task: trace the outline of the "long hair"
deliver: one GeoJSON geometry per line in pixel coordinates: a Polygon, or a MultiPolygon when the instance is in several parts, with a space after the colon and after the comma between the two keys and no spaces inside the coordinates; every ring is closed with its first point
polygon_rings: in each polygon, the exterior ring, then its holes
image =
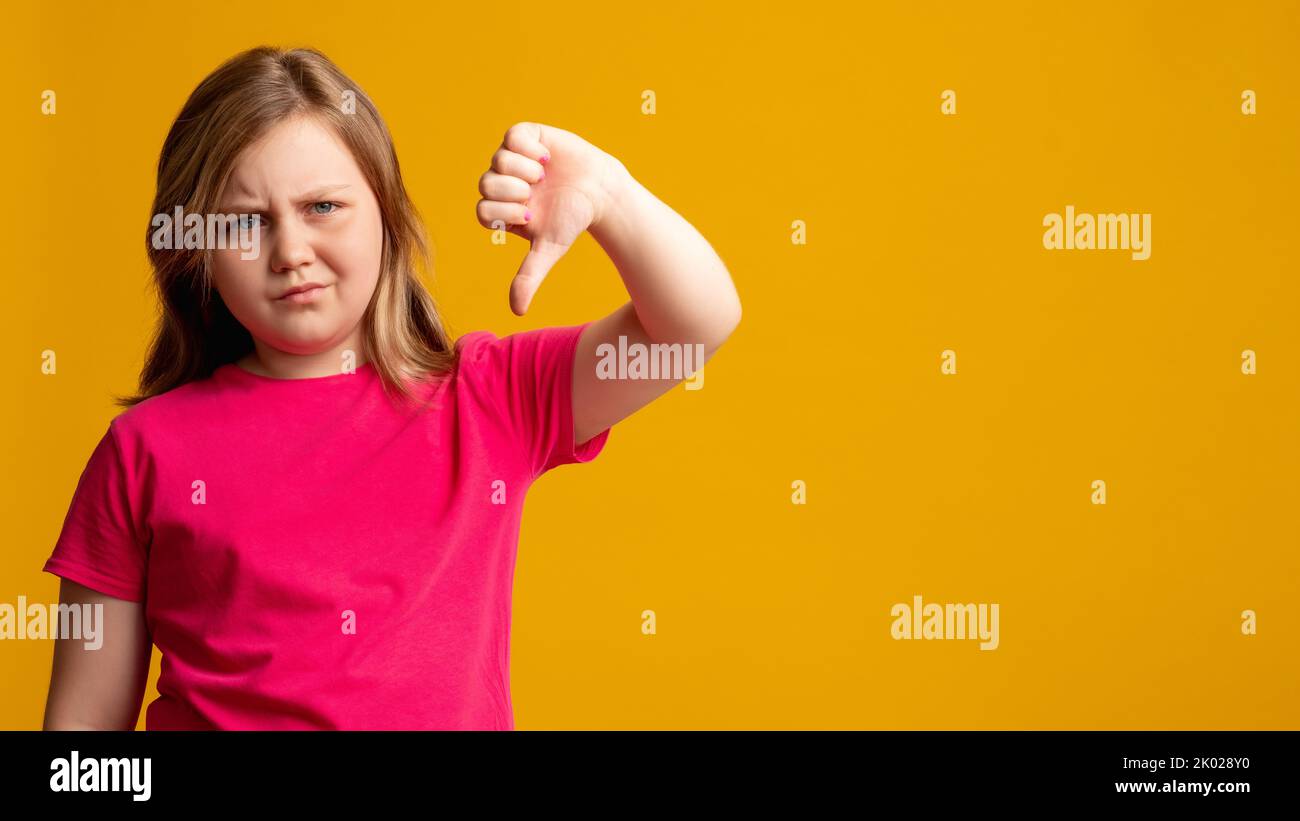
{"type": "MultiPolygon", "coordinates": [[[[151,218],[180,206],[188,213],[215,213],[239,153],[278,123],[298,114],[315,117],[342,138],[377,197],[383,224],[381,268],[373,296],[360,322],[366,353],[387,393],[412,398],[408,380],[450,372],[456,354],[432,297],[420,279],[417,267],[432,268],[423,224],[404,186],[394,146],[385,123],[367,95],[338,68],[317,50],[258,47],[236,55],[212,72],[195,88],[171,127],[161,150],[151,218]]],[[[145,242],[162,311],[140,377],[139,394],[115,399],[126,407],[208,375],[221,365],[232,363],[255,349],[250,333],[235,319],[213,286],[209,249],[157,249],[148,238],[155,230],[151,221],[145,242]]]]}

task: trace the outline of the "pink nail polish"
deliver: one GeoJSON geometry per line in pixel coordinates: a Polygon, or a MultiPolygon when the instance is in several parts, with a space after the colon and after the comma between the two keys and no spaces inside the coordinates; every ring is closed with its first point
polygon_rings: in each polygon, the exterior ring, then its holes
{"type": "Polygon", "coordinates": [[[527,222],[531,219],[531,211],[526,209],[524,217],[526,223],[527,222]]]}
{"type": "Polygon", "coordinates": [[[550,157],[549,153],[541,157],[540,162],[544,164],[548,162],[550,158],[550,157]]]}

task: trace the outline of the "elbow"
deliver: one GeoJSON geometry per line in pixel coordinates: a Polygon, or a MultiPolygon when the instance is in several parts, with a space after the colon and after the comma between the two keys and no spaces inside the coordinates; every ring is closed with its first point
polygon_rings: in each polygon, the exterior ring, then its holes
{"type": "Polygon", "coordinates": [[[736,295],[724,310],[720,312],[714,346],[719,347],[728,340],[738,327],[741,321],[742,311],[740,300],[736,295]]]}
{"type": "Polygon", "coordinates": [[[57,717],[44,719],[42,732],[112,732],[133,731],[137,728],[135,722],[116,723],[87,721],[74,718],[57,717]]]}
{"type": "Polygon", "coordinates": [[[705,352],[705,358],[711,358],[714,352],[723,346],[739,325],[741,314],[739,302],[737,301],[732,308],[728,308],[725,312],[718,312],[710,323],[708,331],[703,336],[702,346],[705,352]]]}

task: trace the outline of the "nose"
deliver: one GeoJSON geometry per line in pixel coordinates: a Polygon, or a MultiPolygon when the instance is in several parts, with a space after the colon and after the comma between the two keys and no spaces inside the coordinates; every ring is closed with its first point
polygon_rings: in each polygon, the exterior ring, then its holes
{"type": "Polygon", "coordinates": [[[272,272],[281,273],[310,264],[315,258],[314,250],[311,244],[309,229],[295,220],[283,220],[274,227],[274,235],[270,255],[270,264],[272,272]]]}

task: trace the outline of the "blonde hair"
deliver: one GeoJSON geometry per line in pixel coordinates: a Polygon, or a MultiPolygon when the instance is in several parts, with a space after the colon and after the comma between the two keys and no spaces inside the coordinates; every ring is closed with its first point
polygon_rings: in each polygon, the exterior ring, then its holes
{"type": "MultiPolygon", "coordinates": [[[[238,54],[213,71],[195,88],[171,127],[160,154],[152,216],[182,206],[186,213],[215,213],[239,153],[276,124],[294,115],[312,116],[333,129],[349,149],[376,196],[383,221],[383,246],[378,283],[361,322],[365,350],[387,393],[411,397],[408,380],[450,372],[456,353],[431,296],[419,277],[416,266],[431,267],[423,224],[404,186],[392,139],[380,114],[366,94],[323,54],[315,50],[259,47],[238,54]],[[355,111],[343,111],[345,93],[350,93],[355,111]]],[[[146,245],[162,310],[140,377],[139,394],[117,398],[118,405],[132,405],[186,383],[209,376],[220,365],[232,363],[255,349],[251,335],[232,315],[212,285],[210,251],[195,249],[157,250],[147,238],[146,245]]]]}

